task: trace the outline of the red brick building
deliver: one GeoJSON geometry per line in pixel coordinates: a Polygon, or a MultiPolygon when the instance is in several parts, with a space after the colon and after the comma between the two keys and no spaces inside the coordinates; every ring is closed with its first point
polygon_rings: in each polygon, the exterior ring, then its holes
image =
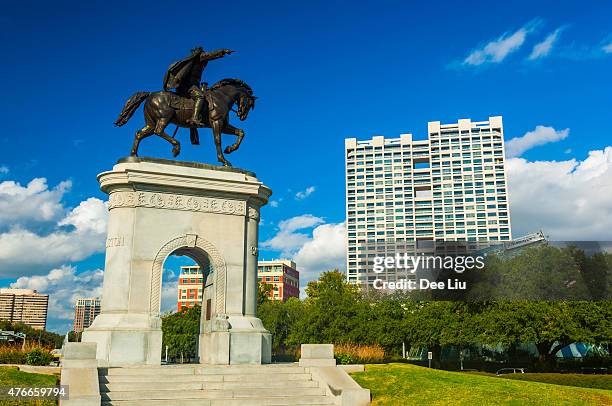
{"type": "Polygon", "coordinates": [[[178,285],[178,302],[177,306],[179,312],[186,308],[190,308],[197,304],[201,304],[204,290],[203,274],[199,266],[182,266],[178,285]]]}
{"type": "Polygon", "coordinates": [[[280,300],[284,302],[291,297],[299,297],[299,273],[296,268],[296,264],[292,260],[280,259],[282,260],[262,261],[258,261],[258,279],[260,284],[265,283],[273,286],[270,296],[270,300],[280,300]]]}

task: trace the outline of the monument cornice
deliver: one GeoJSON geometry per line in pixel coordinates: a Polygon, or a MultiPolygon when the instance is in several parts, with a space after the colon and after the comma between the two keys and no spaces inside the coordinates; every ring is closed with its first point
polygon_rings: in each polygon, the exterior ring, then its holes
{"type": "Polygon", "coordinates": [[[109,195],[108,209],[121,208],[125,207],[130,208],[141,207],[163,209],[226,214],[247,216],[247,203],[243,200],[237,200],[214,197],[198,196],[193,196],[174,193],[169,193],[145,191],[115,191],[109,195]]]}
{"type": "Polygon", "coordinates": [[[102,192],[112,194],[119,191],[148,192],[226,198],[247,200],[258,206],[265,205],[272,191],[247,171],[204,164],[188,163],[174,164],[179,161],[157,160],[150,160],[134,162],[128,159],[124,159],[114,166],[113,170],[101,173],[98,178],[102,192]]]}

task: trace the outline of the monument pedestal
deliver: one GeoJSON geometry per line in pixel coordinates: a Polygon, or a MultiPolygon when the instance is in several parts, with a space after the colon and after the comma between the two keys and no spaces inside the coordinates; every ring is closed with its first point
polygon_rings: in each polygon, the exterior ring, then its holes
{"type": "Polygon", "coordinates": [[[271,336],[256,316],[258,284],[257,269],[259,209],[268,202],[271,191],[257,179],[253,173],[238,169],[147,158],[128,158],[120,161],[113,169],[98,176],[102,191],[109,194],[109,218],[101,312],[90,327],[83,332],[82,342],[97,342],[97,358],[100,366],[157,365],[161,363],[162,337],[160,313],[163,265],[166,258],[173,254],[190,256],[203,270],[205,284],[199,342],[200,362],[208,364],[254,364],[269,363],[271,356],[271,336]]]}

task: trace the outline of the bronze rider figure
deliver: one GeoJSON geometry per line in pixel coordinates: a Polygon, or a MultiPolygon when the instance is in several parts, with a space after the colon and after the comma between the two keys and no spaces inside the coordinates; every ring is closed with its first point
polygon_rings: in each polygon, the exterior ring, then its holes
{"type": "Polygon", "coordinates": [[[191,50],[191,55],[170,65],[164,77],[163,86],[164,90],[174,89],[178,95],[192,98],[195,102],[192,119],[187,120],[187,123],[197,127],[202,127],[206,125],[200,119],[200,114],[206,97],[210,110],[214,105],[209,98],[207,86],[207,82],[201,82],[203,73],[209,61],[221,58],[235,51],[227,49],[222,49],[210,52],[206,52],[202,47],[197,47],[191,50]]]}

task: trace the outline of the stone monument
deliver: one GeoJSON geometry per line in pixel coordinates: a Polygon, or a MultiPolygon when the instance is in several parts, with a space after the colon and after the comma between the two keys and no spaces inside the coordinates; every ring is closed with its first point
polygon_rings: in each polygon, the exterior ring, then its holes
{"type": "Polygon", "coordinates": [[[83,332],[82,342],[96,342],[98,366],[156,365],[161,363],[162,341],[160,310],[163,265],[167,257],[172,254],[190,256],[203,269],[206,285],[202,309],[198,350],[200,363],[217,365],[269,363],[271,358],[271,336],[256,316],[258,284],[257,275],[259,209],[267,203],[271,190],[259,181],[253,173],[240,169],[158,159],[131,157],[120,160],[111,170],[97,175],[103,192],[108,194],[109,218],[101,312],[90,327],[83,332]]]}

